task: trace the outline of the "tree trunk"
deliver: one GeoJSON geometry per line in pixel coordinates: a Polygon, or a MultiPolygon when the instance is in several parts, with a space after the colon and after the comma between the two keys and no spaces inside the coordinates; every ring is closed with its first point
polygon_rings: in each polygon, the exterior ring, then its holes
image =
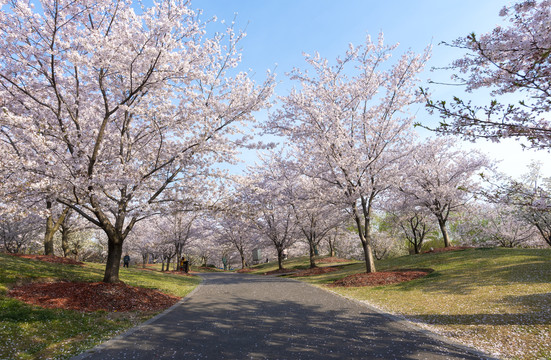
{"type": "Polygon", "coordinates": [[[450,243],[448,233],[446,227],[446,222],[443,218],[439,217],[438,216],[438,221],[439,225],[443,238],[445,247],[449,247],[450,245],[450,243]]]}
{"type": "Polygon", "coordinates": [[[63,255],[64,257],[68,257],[70,253],[69,244],[69,232],[67,228],[63,226],[61,228],[61,246],[63,251],[63,255]]]}
{"type": "Polygon", "coordinates": [[[104,275],[103,282],[108,283],[116,283],[120,282],[119,277],[119,273],[120,263],[122,255],[123,249],[123,243],[122,238],[114,234],[108,235],[108,251],[106,267],[104,275]]]}
{"type": "Polygon", "coordinates": [[[414,250],[415,254],[419,254],[420,253],[419,246],[420,248],[420,244],[416,241],[418,240],[414,239],[414,250]]]}
{"type": "Polygon", "coordinates": [[[242,269],[245,269],[246,265],[245,264],[245,260],[244,251],[241,249],[239,252],[240,254],[242,266],[242,269]]]}
{"type": "MultiPolygon", "coordinates": [[[[55,232],[58,230],[61,224],[64,220],[69,210],[68,206],[63,211],[57,220],[58,221],[54,221],[53,217],[50,213],[46,220],[46,227],[44,239],[44,255],[54,255],[54,247],[53,240],[55,232]]],[[[46,205],[47,210],[51,210],[52,206],[52,202],[47,200],[46,205]]]]}
{"type": "Polygon", "coordinates": [[[279,249],[278,247],[277,251],[278,257],[278,262],[279,270],[283,270],[284,268],[282,264],[283,258],[283,249],[279,249]]]}
{"type": "Polygon", "coordinates": [[[311,239],[307,239],[309,240],[309,246],[310,264],[310,268],[314,268],[317,266],[315,262],[315,247],[313,242],[311,239]]]}
{"type": "Polygon", "coordinates": [[[371,233],[369,219],[370,214],[370,210],[365,206],[363,207],[364,211],[364,224],[362,224],[362,221],[357,211],[356,205],[354,203],[353,208],[354,217],[357,227],[358,232],[364,253],[364,257],[366,268],[366,273],[372,273],[376,272],[373,253],[371,245],[371,233]]]}
{"type": "Polygon", "coordinates": [[[54,255],[54,244],[53,240],[56,230],[54,227],[55,224],[54,224],[52,216],[48,216],[47,220],[46,221],[46,228],[44,238],[44,254],[47,255],[54,255]]]}
{"type": "Polygon", "coordinates": [[[147,254],[142,254],[142,268],[146,268],[146,265],[148,262],[149,253],[145,253],[147,254]]]}
{"type": "Polygon", "coordinates": [[[373,252],[370,243],[366,241],[362,241],[362,247],[364,251],[364,256],[366,267],[366,272],[368,273],[372,273],[376,272],[376,268],[375,266],[373,252]]]}

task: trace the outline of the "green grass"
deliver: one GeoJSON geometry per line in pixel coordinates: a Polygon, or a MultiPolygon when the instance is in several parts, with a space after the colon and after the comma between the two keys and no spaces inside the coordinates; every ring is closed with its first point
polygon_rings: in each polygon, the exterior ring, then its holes
{"type": "MultiPolygon", "coordinates": [[[[104,268],[102,264],[87,264],[83,266],[62,265],[24,259],[0,254],[0,359],[65,359],[84,351],[113,336],[152,317],[156,313],[111,313],[103,311],[91,312],[81,312],[66,310],[48,309],[29,305],[5,296],[9,288],[16,285],[37,281],[46,281],[61,280],[93,282],[102,280],[104,268]]],[[[182,297],[192,291],[200,282],[199,278],[165,274],[155,271],[142,270],[138,268],[120,270],[120,279],[129,285],[157,289],[162,292],[182,297]]]]}
{"type": "MultiPolygon", "coordinates": [[[[551,249],[472,249],[461,251],[406,256],[377,262],[377,270],[381,271],[402,268],[433,268],[434,272],[423,278],[399,284],[373,287],[333,288],[329,289],[345,296],[365,301],[388,312],[400,314],[421,325],[465,343],[506,358],[522,359],[539,358],[551,359],[551,276],[551,249]]],[[[344,276],[365,271],[363,263],[345,265],[340,271],[317,276],[304,277],[299,279],[322,287],[344,276]]]]}
{"type": "MultiPolygon", "coordinates": [[[[302,256],[304,257],[291,258],[283,261],[283,268],[291,270],[299,270],[308,269],[310,266],[310,261],[308,256],[302,256]]],[[[249,273],[256,274],[261,274],[278,269],[278,265],[277,260],[273,262],[263,263],[251,267],[252,271],[249,273]]],[[[354,260],[350,260],[349,262],[343,263],[319,263],[316,265],[320,267],[331,266],[339,266],[352,264],[356,264],[359,262],[354,260]]],[[[320,260],[324,257],[316,257],[317,260],[320,260]]]]}

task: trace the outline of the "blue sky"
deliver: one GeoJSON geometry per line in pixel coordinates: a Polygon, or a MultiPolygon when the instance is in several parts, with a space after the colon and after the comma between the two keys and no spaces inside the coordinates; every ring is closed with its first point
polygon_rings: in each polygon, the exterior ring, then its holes
{"type": "MultiPolygon", "coordinates": [[[[432,57],[422,78],[448,82],[450,74],[444,71],[430,71],[430,67],[443,67],[462,54],[459,50],[439,44],[443,41],[450,41],[473,32],[481,34],[504,22],[497,14],[504,5],[510,5],[511,1],[485,0],[386,0],[342,0],[338,1],[320,0],[194,0],[191,7],[203,10],[203,19],[216,15],[219,21],[223,19],[230,23],[236,16],[236,28],[246,28],[247,37],[242,42],[242,69],[251,68],[255,73],[256,80],[261,82],[267,69],[276,69],[278,83],[276,94],[284,95],[292,85],[285,76],[294,66],[304,67],[303,52],[310,53],[319,52],[322,56],[332,60],[345,52],[349,43],[358,45],[363,43],[367,34],[376,39],[378,32],[383,31],[387,43],[401,43],[395,56],[409,49],[420,52],[429,44],[433,45],[432,57]]],[[[481,141],[472,146],[480,149],[491,157],[502,161],[500,165],[501,170],[515,177],[525,172],[525,166],[534,158],[543,160],[548,153],[524,151],[514,141],[507,141],[501,144],[491,144],[481,141]]],[[[435,99],[447,99],[462,91],[456,87],[430,85],[435,99]]],[[[429,122],[437,121],[436,115],[431,118],[421,105],[416,111],[420,121],[429,122]]],[[[545,168],[547,175],[551,175],[551,171],[545,168]]]]}

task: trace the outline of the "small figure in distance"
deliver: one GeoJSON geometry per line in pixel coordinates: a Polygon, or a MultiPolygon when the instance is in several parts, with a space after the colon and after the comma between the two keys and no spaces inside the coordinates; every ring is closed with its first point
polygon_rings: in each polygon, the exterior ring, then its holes
{"type": "Polygon", "coordinates": [[[123,259],[123,267],[129,268],[130,256],[127,254],[126,254],[123,259]]]}
{"type": "Polygon", "coordinates": [[[180,262],[180,271],[187,273],[189,272],[189,262],[183,255],[180,262]]]}

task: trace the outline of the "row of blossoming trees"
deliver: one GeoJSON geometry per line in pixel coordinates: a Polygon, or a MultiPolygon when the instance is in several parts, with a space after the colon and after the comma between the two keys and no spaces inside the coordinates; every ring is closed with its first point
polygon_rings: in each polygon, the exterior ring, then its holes
{"type": "Polygon", "coordinates": [[[289,77],[297,86],[287,95],[278,99],[276,110],[257,128],[284,139],[275,151],[265,152],[259,164],[250,167],[244,176],[229,176],[218,164],[235,162],[239,147],[254,147],[251,136],[255,112],[273,104],[274,78],[269,72],[264,83],[258,85],[236,68],[240,57],[237,48],[243,34],[229,27],[226,32],[208,36],[208,22],[202,22],[187,0],[162,1],[148,9],[139,9],[129,1],[41,1],[39,10],[24,2],[1,2],[0,21],[0,151],[2,155],[0,217],[5,248],[13,252],[21,250],[22,235],[42,230],[44,254],[54,254],[54,235],[59,232],[64,256],[79,247],[68,243],[72,235],[101,230],[105,239],[105,282],[118,282],[121,253],[130,249],[144,257],[153,254],[168,263],[193,250],[206,264],[208,257],[227,257],[236,252],[243,267],[252,247],[272,246],[281,266],[285,251],[300,239],[309,250],[312,267],[322,241],[332,250],[337,242],[344,249],[354,232],[368,271],[375,271],[374,256],[382,256],[390,244],[403,237],[418,253],[424,239],[437,228],[445,246],[450,246],[450,219],[468,211],[470,218],[456,221],[455,232],[464,238],[531,239],[536,228],[549,244],[551,223],[547,214],[547,188],[539,180],[526,183],[503,180],[492,189],[478,174],[491,172],[491,162],[481,154],[458,149],[451,138],[420,140],[414,134],[412,108],[424,103],[444,118],[437,131],[470,137],[521,138],[534,147],[547,148],[548,125],[549,31],[535,31],[549,25],[550,1],[527,1],[503,10],[502,15],[512,20],[511,26],[480,38],[472,35],[452,45],[469,49],[470,54],[452,65],[467,75],[468,90],[497,85],[495,95],[524,91],[528,96],[517,105],[504,105],[493,99],[489,107],[477,108],[457,97],[450,106],[444,101],[432,101],[417,79],[429,57],[429,49],[420,54],[407,52],[393,60],[397,46],[384,44],[382,33],[375,42],[368,37],[362,46],[352,47],[333,62],[316,55],[305,55],[306,69],[295,69],[289,77]],[[474,221],[474,196],[492,200],[496,205],[475,204],[481,216],[474,221]]]}

